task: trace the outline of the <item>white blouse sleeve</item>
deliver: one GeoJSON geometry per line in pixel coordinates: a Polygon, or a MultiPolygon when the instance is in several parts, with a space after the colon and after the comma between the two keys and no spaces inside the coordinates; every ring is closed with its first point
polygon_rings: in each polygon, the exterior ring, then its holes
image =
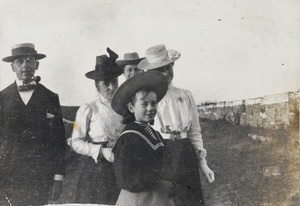
{"type": "Polygon", "coordinates": [[[191,107],[190,106],[191,112],[191,119],[192,123],[187,135],[191,142],[194,147],[194,148],[197,153],[200,149],[201,151],[201,157],[204,158],[206,157],[206,153],[207,153],[203,146],[203,142],[201,133],[201,129],[198,116],[197,107],[194,100],[193,96],[191,92],[187,90],[188,99],[190,103],[191,107]]]}
{"type": "Polygon", "coordinates": [[[67,141],[71,148],[76,152],[80,154],[90,156],[97,162],[97,160],[101,146],[100,145],[96,145],[88,142],[88,133],[90,129],[90,123],[92,115],[92,110],[87,103],[79,108],[76,115],[76,119],[74,124],[73,129],[72,135],[67,141]]]}

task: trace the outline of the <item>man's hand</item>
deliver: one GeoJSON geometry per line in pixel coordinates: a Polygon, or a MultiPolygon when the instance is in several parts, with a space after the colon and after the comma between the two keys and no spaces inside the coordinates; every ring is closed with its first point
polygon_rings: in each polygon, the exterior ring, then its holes
{"type": "Polygon", "coordinates": [[[205,176],[205,178],[209,181],[207,182],[212,183],[215,179],[214,172],[209,168],[205,159],[201,159],[200,161],[199,159],[199,165],[202,172],[205,176]]]}
{"type": "Polygon", "coordinates": [[[62,181],[54,180],[54,181],[53,185],[51,189],[50,200],[49,200],[51,204],[52,201],[56,201],[59,197],[62,191],[62,181]]]}

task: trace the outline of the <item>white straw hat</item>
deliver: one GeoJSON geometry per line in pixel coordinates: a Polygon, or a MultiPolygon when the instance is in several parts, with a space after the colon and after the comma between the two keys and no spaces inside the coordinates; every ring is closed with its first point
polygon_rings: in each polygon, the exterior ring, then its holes
{"type": "Polygon", "coordinates": [[[163,66],[167,65],[175,61],[180,58],[181,54],[177,51],[169,49],[168,51],[163,43],[160,45],[152,46],[146,50],[146,58],[139,63],[137,67],[140,69],[145,70],[149,70],[159,68],[163,66]]]}

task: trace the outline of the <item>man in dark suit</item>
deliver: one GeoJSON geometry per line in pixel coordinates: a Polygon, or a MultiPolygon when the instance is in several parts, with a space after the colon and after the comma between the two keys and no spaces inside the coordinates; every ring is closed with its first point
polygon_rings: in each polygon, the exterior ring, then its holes
{"type": "Polygon", "coordinates": [[[6,62],[11,62],[12,69],[16,74],[17,78],[15,82],[0,92],[0,194],[1,200],[0,205],[44,205],[51,201],[58,199],[62,189],[62,182],[65,171],[65,144],[64,128],[58,95],[54,93],[38,82],[41,78],[33,76],[38,68],[39,64],[37,60],[47,57],[43,54],[38,54],[32,43],[25,43],[16,45],[12,47],[12,55],[2,59],[6,62]]]}

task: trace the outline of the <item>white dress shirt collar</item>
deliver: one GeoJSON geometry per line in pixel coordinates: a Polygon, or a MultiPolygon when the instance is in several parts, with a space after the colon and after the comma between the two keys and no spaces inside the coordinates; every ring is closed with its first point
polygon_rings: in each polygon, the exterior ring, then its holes
{"type": "MultiPolygon", "coordinates": [[[[21,98],[25,105],[27,105],[34,91],[35,90],[31,90],[27,91],[18,91],[21,97],[21,98]]],[[[23,81],[21,81],[17,79],[16,78],[16,82],[17,86],[19,86],[23,85],[23,81]]],[[[30,82],[30,84],[37,84],[35,83],[37,82],[34,81],[30,82]]]]}

